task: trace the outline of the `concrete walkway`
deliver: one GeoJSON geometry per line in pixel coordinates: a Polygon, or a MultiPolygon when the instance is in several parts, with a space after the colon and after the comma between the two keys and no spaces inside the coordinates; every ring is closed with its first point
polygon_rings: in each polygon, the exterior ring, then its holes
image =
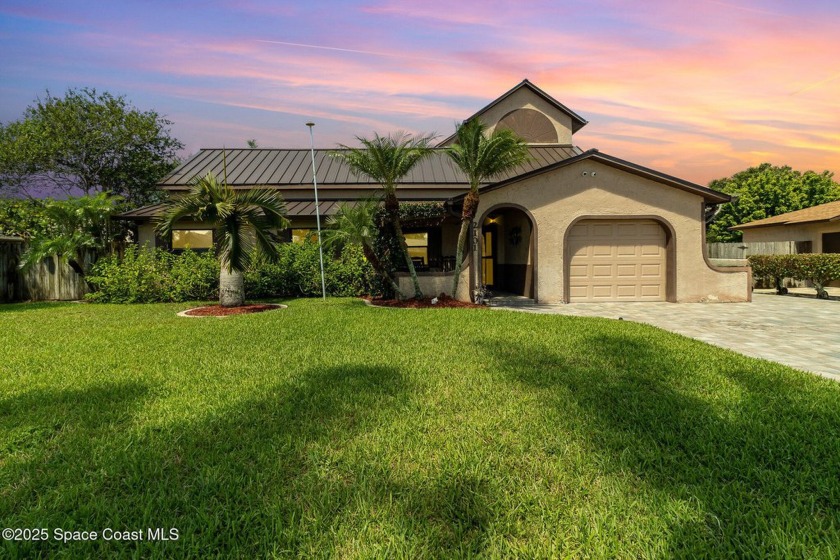
{"type": "Polygon", "coordinates": [[[819,300],[811,298],[754,293],[752,303],[706,303],[688,304],[633,302],[623,303],[540,304],[526,307],[498,307],[494,309],[514,309],[525,312],[603,317],[641,322],[739,352],[746,355],[774,361],[840,381],[840,301],[819,300]]]}

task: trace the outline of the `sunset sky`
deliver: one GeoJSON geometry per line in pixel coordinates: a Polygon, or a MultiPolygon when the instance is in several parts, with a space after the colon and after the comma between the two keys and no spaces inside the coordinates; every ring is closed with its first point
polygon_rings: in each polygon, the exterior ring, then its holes
{"type": "Polygon", "coordinates": [[[590,121],[574,138],[577,143],[702,184],[765,161],[801,169],[840,171],[840,4],[837,0],[769,1],[731,0],[568,1],[391,1],[273,2],[257,0],[221,1],[1,1],[0,6],[0,121],[17,120],[36,96],[86,86],[124,95],[141,109],[154,109],[173,121],[172,134],[186,144],[185,157],[203,147],[244,147],[250,137],[264,147],[309,147],[307,120],[314,120],[318,147],[354,142],[354,136],[401,130],[449,135],[455,124],[526,78],[590,121]]]}

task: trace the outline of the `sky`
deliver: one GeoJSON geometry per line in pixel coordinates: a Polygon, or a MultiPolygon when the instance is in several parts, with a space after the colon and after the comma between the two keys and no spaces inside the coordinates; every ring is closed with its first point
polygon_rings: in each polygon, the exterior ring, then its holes
{"type": "Polygon", "coordinates": [[[37,96],[62,94],[67,88],[88,87],[123,95],[141,110],[154,110],[172,121],[171,134],[185,144],[184,158],[204,147],[244,147],[251,137],[262,147],[309,147],[307,121],[314,120],[315,145],[326,148],[355,143],[355,137],[397,131],[450,135],[457,124],[526,78],[590,122],[573,137],[581,149],[591,148],[701,184],[764,162],[807,170],[840,172],[840,5],[836,0],[645,0],[484,1],[456,0],[269,1],[265,0],[99,1],[0,0],[0,122],[16,121],[37,96]]]}

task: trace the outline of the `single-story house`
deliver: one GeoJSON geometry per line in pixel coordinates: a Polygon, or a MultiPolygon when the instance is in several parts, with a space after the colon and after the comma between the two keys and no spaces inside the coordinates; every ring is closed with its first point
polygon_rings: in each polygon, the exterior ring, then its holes
{"type": "Polygon", "coordinates": [[[788,241],[801,242],[809,242],[812,253],[840,253],[840,201],[835,201],[763,219],[751,221],[731,228],[743,232],[743,243],[788,241]]]}
{"type": "MultiPolygon", "coordinates": [[[[750,268],[715,268],[708,260],[705,247],[705,214],[708,207],[729,201],[726,194],[593,150],[584,151],[573,144],[573,135],[588,122],[526,79],[470,117],[480,118],[491,131],[498,127],[510,128],[530,144],[530,161],[497,181],[482,186],[480,202],[457,298],[465,300],[482,284],[495,293],[517,294],[541,302],[642,301],[697,302],[709,301],[736,302],[751,300],[750,268]]],[[[401,201],[435,201],[445,203],[447,217],[436,224],[405,228],[413,259],[420,265],[421,285],[427,295],[450,291],[462,200],[469,183],[445,154],[445,147],[454,141],[454,135],[442,141],[430,157],[420,163],[397,188],[401,201]]],[[[226,149],[227,182],[236,190],[260,186],[279,189],[286,201],[292,226],[286,237],[291,241],[309,235],[316,221],[309,149],[226,149]]],[[[376,195],[381,188],[367,179],[354,176],[344,161],[330,156],[331,149],[317,149],[315,155],[321,216],[333,215],[340,204],[376,195]]],[[[192,179],[210,172],[223,175],[223,149],[203,149],[162,180],[159,187],[176,193],[187,190],[192,179]]],[[[184,221],[169,241],[174,248],[211,246],[213,232],[204,224],[184,221]]],[[[138,223],[139,242],[155,246],[154,217],[160,213],[160,206],[149,206],[121,215],[138,223]]]]}

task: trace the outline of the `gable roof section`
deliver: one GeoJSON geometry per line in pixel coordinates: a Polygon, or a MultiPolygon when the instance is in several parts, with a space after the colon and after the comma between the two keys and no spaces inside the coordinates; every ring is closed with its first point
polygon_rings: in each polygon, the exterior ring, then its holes
{"type": "MultiPolygon", "coordinates": [[[[730,196],[706,187],[687,181],[600,152],[596,149],[592,149],[578,155],[535,170],[502,180],[482,188],[482,192],[499,189],[526,179],[546,173],[581,161],[590,159],[611,167],[666,185],[702,196],[708,203],[721,203],[730,201],[730,196]]],[[[460,195],[452,200],[459,200],[466,195],[460,195]]]]}
{"type": "MultiPolygon", "coordinates": [[[[472,115],[463,121],[465,122],[478,116],[486,112],[512,95],[521,89],[527,89],[535,94],[557,109],[570,117],[572,121],[572,133],[576,132],[589,122],[532,83],[527,79],[523,79],[520,83],[472,115]]],[[[454,140],[455,135],[454,133],[439,143],[438,146],[443,146],[454,140]]]]}
{"type": "MultiPolygon", "coordinates": [[[[161,180],[159,186],[168,190],[185,190],[193,178],[203,176],[210,172],[221,178],[226,168],[228,183],[235,188],[250,188],[256,186],[279,187],[301,185],[312,186],[312,169],[310,149],[204,149],[161,180]]],[[[468,184],[468,180],[441,148],[436,148],[430,157],[424,159],[401,181],[401,185],[416,185],[426,187],[460,185],[468,184]]],[[[315,163],[319,186],[341,185],[349,187],[375,185],[370,179],[354,175],[344,160],[330,156],[335,150],[315,149],[315,163]]],[[[580,148],[561,146],[534,146],[529,148],[531,160],[507,176],[524,173],[581,154],[580,148]]]]}
{"type": "Polygon", "coordinates": [[[748,229],[757,227],[807,223],[818,222],[827,222],[840,220],[840,200],[831,202],[758,220],[756,220],[728,228],[734,230],[748,229]]]}

